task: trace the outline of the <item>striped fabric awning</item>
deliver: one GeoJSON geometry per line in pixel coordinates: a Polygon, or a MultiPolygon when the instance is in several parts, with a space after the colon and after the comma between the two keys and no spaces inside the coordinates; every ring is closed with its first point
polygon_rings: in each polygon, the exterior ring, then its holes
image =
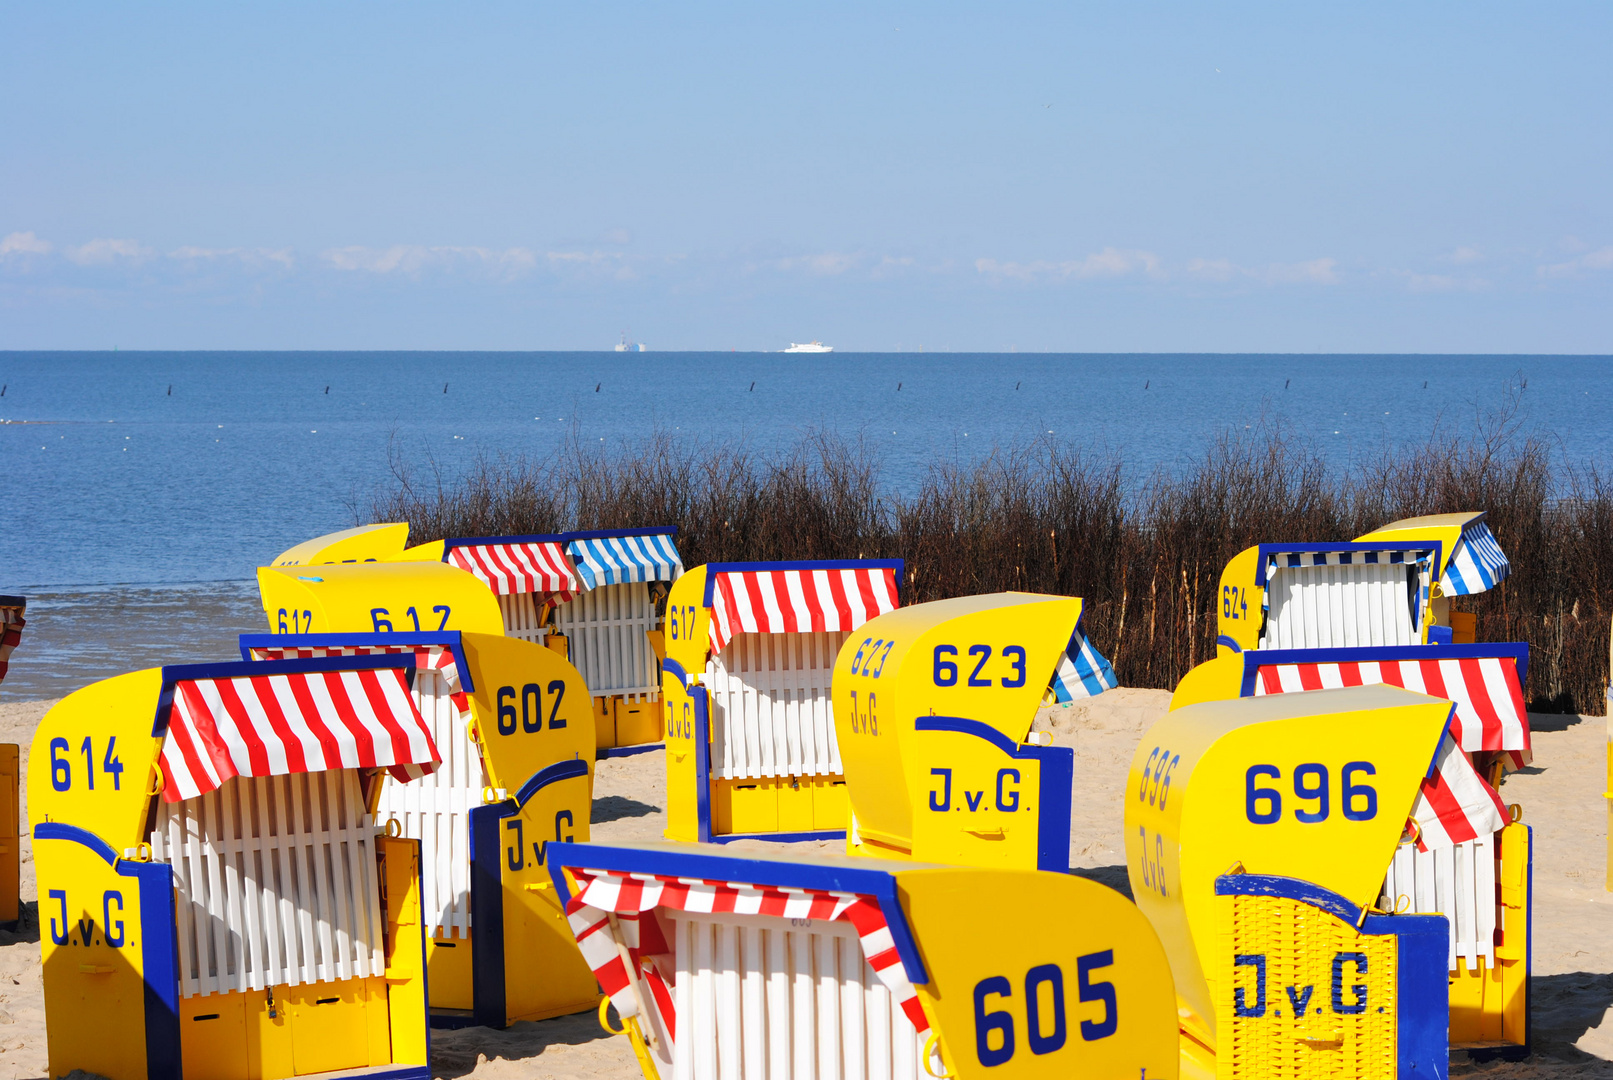
{"type": "Polygon", "coordinates": [[[1412,814],[1419,827],[1418,848],[1422,850],[1448,847],[1494,833],[1508,824],[1509,816],[1496,791],[1475,770],[1465,755],[1448,732],[1442,739],[1431,775],[1423,780],[1412,814]]]}
{"type": "Polygon", "coordinates": [[[164,800],[172,803],[211,791],[235,776],[270,776],[349,768],[386,767],[395,778],[405,782],[434,771],[441,758],[410,691],[416,665],[413,654],[394,656],[288,660],[165,667],[153,735],[164,737],[161,758],[164,800]]]}
{"type": "Polygon", "coordinates": [[[661,968],[661,959],[674,956],[673,944],[667,941],[656,919],[640,917],[658,907],[689,912],[771,916],[790,919],[843,920],[856,928],[862,955],[922,1037],[931,1027],[915,992],[879,903],[874,897],[851,892],[766,886],[645,874],[630,874],[567,867],[579,885],[566,908],[570,928],[598,982],[623,1017],[638,1015],[639,1007],[609,918],[615,914],[629,957],[649,992],[644,1003],[658,1011],[668,1033],[674,1033],[677,1021],[672,991],[674,967],[661,968]]]}
{"type": "Polygon", "coordinates": [[[738,633],[801,633],[823,631],[852,631],[875,616],[899,607],[898,579],[902,568],[901,560],[846,560],[848,561],[709,564],[704,603],[711,611],[709,642],[714,656],[738,633]]]}
{"type": "Polygon", "coordinates": [[[499,596],[527,593],[560,593],[568,597],[582,588],[565,549],[563,537],[510,537],[449,541],[444,556],[446,562],[470,573],[489,586],[499,596]]]}
{"type": "Polygon", "coordinates": [[[1446,596],[1471,595],[1488,590],[1506,578],[1510,572],[1510,563],[1489,529],[1481,519],[1468,524],[1463,530],[1455,545],[1441,580],[1441,589],[1446,596]]]}
{"type": "Polygon", "coordinates": [[[684,572],[681,558],[673,542],[672,529],[600,533],[572,533],[565,549],[575,561],[577,573],[585,588],[592,589],[602,585],[675,580],[684,572]]]}
{"type": "Polygon", "coordinates": [[[378,635],[350,634],[275,635],[269,634],[240,635],[243,659],[253,661],[324,658],[336,656],[414,655],[416,669],[436,671],[442,676],[456,709],[463,718],[470,714],[468,693],[474,690],[467,670],[462,684],[461,674],[463,658],[458,631],[428,642],[410,641],[415,635],[400,635],[384,635],[385,641],[368,640],[378,635]]]}
{"type": "MultiPolygon", "coordinates": [[[[1316,662],[1283,662],[1283,653],[1248,652],[1244,663],[1254,670],[1253,696],[1363,685],[1388,684],[1452,701],[1457,706],[1450,730],[1463,752],[1506,751],[1515,768],[1531,761],[1530,734],[1516,656],[1433,657],[1316,662]]],[[[1434,650],[1417,646],[1417,651],[1425,654],[1434,650]]]]}
{"type": "Polygon", "coordinates": [[[1078,624],[1065,653],[1061,656],[1051,684],[1056,700],[1062,703],[1095,696],[1118,686],[1118,679],[1109,661],[1095,649],[1078,624]]]}
{"type": "Polygon", "coordinates": [[[4,679],[8,669],[10,655],[20,641],[21,634],[26,625],[25,615],[26,599],[20,596],[10,596],[0,595],[0,680],[4,679]]]}

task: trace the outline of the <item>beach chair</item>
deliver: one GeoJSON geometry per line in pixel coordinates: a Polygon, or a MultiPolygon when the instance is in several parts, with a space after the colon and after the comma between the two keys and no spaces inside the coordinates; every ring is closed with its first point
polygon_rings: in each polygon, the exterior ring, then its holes
{"type": "Polygon", "coordinates": [[[662,614],[668,589],[684,571],[673,538],[675,528],[661,528],[446,540],[442,559],[478,578],[497,596],[506,634],[557,648],[580,670],[593,696],[597,743],[601,756],[617,756],[659,749],[662,739],[660,659],[664,653],[662,614]]]}
{"type": "Polygon", "coordinates": [[[177,666],[137,672],[94,683],[53,706],[36,731],[28,774],[40,902],[41,945],[50,1075],[80,1070],[113,1078],[278,1078],[298,1076],[429,1078],[418,843],[378,828],[373,816],[384,774],[403,782],[427,774],[439,764],[434,741],[411,696],[414,655],[177,666]]]}
{"type": "Polygon", "coordinates": [[[468,574],[439,562],[379,563],[309,567],[319,574],[265,572],[267,607],[292,602],[317,613],[314,623],[334,633],[244,635],[242,653],[251,659],[402,652],[419,657],[415,696],[443,755],[444,767],[421,783],[381,786],[378,814],[383,822],[396,820],[399,834],[422,842],[422,857],[433,872],[424,894],[433,1023],[443,1027],[472,1022],[491,1027],[585,1010],[597,1003],[591,978],[577,960],[541,866],[550,840],[589,836],[595,732],[589,691],[576,669],[555,651],[504,634],[492,596],[468,574]],[[470,608],[450,596],[449,621],[470,610],[487,630],[416,632],[395,613],[430,609],[449,583],[463,586],[479,606],[470,608]],[[370,629],[376,605],[388,611],[391,630],[370,629]]]}
{"type": "MultiPolygon", "coordinates": [[[[3,743],[0,747],[0,926],[16,927],[20,912],[20,797],[21,787],[19,744],[3,743]]],[[[0,595],[0,683],[6,677],[12,652],[18,644],[25,625],[26,598],[19,596],[0,595]]]]}
{"type": "Polygon", "coordinates": [[[26,625],[26,598],[21,596],[0,595],[0,682],[3,682],[8,670],[11,654],[20,641],[22,632],[26,625]]]}
{"type": "Polygon", "coordinates": [[[842,645],[870,618],[898,607],[901,560],[841,560],[806,562],[713,563],[688,571],[674,584],[668,600],[666,650],[662,673],[667,759],[668,839],[708,842],[754,835],[776,839],[841,838],[848,822],[845,784],[831,696],[831,676],[842,645]]]}
{"type": "Polygon", "coordinates": [[[1146,733],[1134,757],[1124,802],[1127,870],[1134,896],[1165,944],[1179,1001],[1185,1073],[1226,1077],[1418,1078],[1445,1075],[1448,1064],[1447,926],[1445,916],[1377,910],[1383,879],[1431,766],[1461,760],[1447,737],[1453,704],[1392,686],[1378,685],[1192,704],[1169,712],[1146,733]]]}
{"type": "Polygon", "coordinates": [[[851,803],[850,853],[972,866],[1068,871],[1075,755],[1069,747],[1051,747],[1051,734],[1030,731],[1041,704],[1092,696],[1116,685],[1111,667],[1083,635],[1081,599],[1021,593],[1001,593],[937,601],[895,610],[868,620],[840,652],[833,679],[834,717],[851,803]]]}
{"type": "Polygon", "coordinates": [[[1113,889],[1065,874],[828,856],[798,859],[691,844],[627,845],[557,844],[549,864],[579,945],[622,1020],[646,1080],[809,1078],[816,1080],[916,1080],[947,1075],[966,1079],[1088,1076],[1169,1080],[1178,1076],[1177,1024],[1170,970],[1158,938],[1137,908],[1113,889]]]}
{"type": "MultiPolygon", "coordinates": [[[[471,574],[494,596],[504,634],[557,649],[581,671],[593,696],[597,748],[604,757],[658,750],[662,737],[659,662],[665,651],[661,623],[667,588],[683,572],[672,527],[454,539],[407,547],[408,527],[404,522],[363,526],[307,541],[276,557],[275,568],[358,562],[441,562],[471,574]]],[[[459,626],[486,632],[487,626],[459,626]]]]}
{"type": "Polygon", "coordinates": [[[1450,608],[1451,598],[1474,594],[1505,580],[1510,565],[1478,513],[1408,519],[1381,528],[1348,545],[1264,545],[1238,555],[1223,576],[1220,655],[1185,675],[1172,698],[1172,709],[1195,702],[1378,683],[1400,686],[1450,700],[1457,706],[1451,729],[1462,762],[1452,761],[1460,802],[1430,790],[1423,804],[1429,811],[1388,868],[1382,888],[1384,905],[1396,910],[1449,915],[1451,1044],[1484,1055],[1516,1056],[1527,1052],[1531,847],[1520,807],[1504,805],[1496,791],[1502,776],[1532,760],[1523,691],[1529,651],[1524,643],[1473,643],[1474,619],[1450,608]],[[1258,564],[1266,566],[1273,590],[1250,607],[1264,613],[1266,627],[1243,617],[1241,576],[1258,564]],[[1393,592],[1364,574],[1373,565],[1395,569],[1393,592]],[[1427,643],[1407,642],[1397,629],[1421,623],[1427,643]],[[1326,562],[1346,552],[1357,560],[1376,549],[1377,564],[1326,562]],[[1272,633],[1273,612],[1289,604],[1282,633],[1272,633]],[[1499,945],[1497,927],[1511,927],[1499,945]]]}

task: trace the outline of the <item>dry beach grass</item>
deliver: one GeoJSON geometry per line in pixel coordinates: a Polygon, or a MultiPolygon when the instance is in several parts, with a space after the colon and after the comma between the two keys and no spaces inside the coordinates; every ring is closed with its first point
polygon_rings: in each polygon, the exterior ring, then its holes
{"type": "Polygon", "coordinates": [[[1279,426],[1220,439],[1200,458],[1169,474],[1131,475],[1118,462],[1051,441],[992,453],[974,463],[934,462],[909,494],[888,490],[877,453],[861,442],[819,432],[774,456],[738,444],[679,441],[664,432],[611,450],[574,444],[547,458],[483,459],[460,477],[413,470],[394,458],[395,482],[354,515],[357,521],[408,521],[414,543],[443,538],[676,525],[683,562],[895,557],[905,559],[904,603],[1012,589],[1084,597],[1086,631],[1127,686],[1170,689],[1197,663],[1214,655],[1219,576],[1233,555],[1254,543],[1344,541],[1403,517],[1482,509],[1515,571],[1504,586],[1457,605],[1478,615],[1480,641],[1528,641],[1533,653],[1524,692],[1534,710],[1599,713],[1603,708],[1613,596],[1613,485],[1593,468],[1581,469],[1515,423],[1517,397],[1459,427],[1434,427],[1424,444],[1384,450],[1346,470],[1329,467],[1314,447],[1279,426]]]}
{"type": "MultiPolygon", "coordinates": [[[[1522,1063],[1453,1063],[1452,1075],[1512,1080],[1613,1077],[1613,895],[1604,891],[1606,838],[1603,793],[1605,729],[1600,719],[1535,714],[1535,766],[1507,780],[1503,795],[1523,806],[1537,843],[1534,972],[1535,1055],[1522,1063]]],[[[1042,710],[1035,725],[1075,751],[1077,784],[1073,801],[1071,861],[1077,872],[1124,890],[1121,797],[1131,756],[1144,731],[1167,706],[1169,694],[1159,690],[1121,689],[1081,704],[1042,710]]],[[[592,1014],[492,1030],[477,1028],[433,1033],[432,1063],[435,1077],[486,1080],[632,1080],[640,1075],[624,1038],[604,1036],[592,1014]]],[[[23,842],[25,918],[15,934],[0,936],[0,1080],[47,1076],[44,1017],[31,851],[23,842]]],[[[600,841],[655,841],[664,825],[665,777],[660,753],[602,761],[597,772],[593,838],[600,841]]],[[[0,741],[18,741],[26,754],[33,729],[51,702],[0,704],[0,741]]],[[[790,845],[807,852],[830,844],[790,845]]]]}

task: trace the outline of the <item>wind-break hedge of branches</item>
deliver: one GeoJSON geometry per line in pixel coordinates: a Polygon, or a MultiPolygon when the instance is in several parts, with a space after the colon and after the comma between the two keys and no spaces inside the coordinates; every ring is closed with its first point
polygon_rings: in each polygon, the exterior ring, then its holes
{"type": "Polygon", "coordinates": [[[1452,605],[1477,614],[1479,640],[1526,641],[1532,650],[1525,693],[1533,710],[1601,713],[1608,681],[1609,618],[1613,615],[1613,485],[1591,468],[1565,466],[1543,438],[1521,431],[1514,403],[1457,433],[1437,426],[1424,444],[1387,449],[1349,470],[1330,469],[1312,447],[1278,427],[1217,440],[1193,467],[1133,480],[1118,461],[1050,442],[995,452],[974,464],[933,464],[912,495],[898,497],[883,485],[880,457],[865,442],[822,432],[808,435],[783,453],[765,454],[742,444],[697,443],[658,433],[611,450],[594,450],[574,439],[544,458],[484,458],[451,480],[432,468],[427,481],[393,454],[394,484],[371,500],[365,520],[410,522],[413,543],[440,538],[674,525],[683,562],[894,557],[905,559],[904,603],[1003,590],[1022,590],[1084,597],[1086,633],[1114,664],[1123,686],[1168,688],[1216,650],[1219,575],[1233,555],[1254,543],[1345,541],[1390,521],[1427,514],[1481,509],[1513,568],[1499,588],[1452,605]]]}

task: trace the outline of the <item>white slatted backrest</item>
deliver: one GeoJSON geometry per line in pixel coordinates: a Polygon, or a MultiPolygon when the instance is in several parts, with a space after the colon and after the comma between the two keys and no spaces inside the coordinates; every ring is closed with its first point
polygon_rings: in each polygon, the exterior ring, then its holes
{"type": "Polygon", "coordinates": [[[1385,881],[1379,904],[1380,909],[1409,913],[1446,915],[1450,925],[1449,971],[1456,971],[1458,958],[1464,959],[1467,970],[1475,970],[1479,958],[1494,966],[1493,943],[1497,925],[1496,858],[1495,836],[1485,836],[1449,847],[1419,852],[1413,843],[1399,846],[1385,881]]]}
{"type": "Polygon", "coordinates": [[[446,681],[438,672],[423,669],[416,672],[415,700],[430,729],[443,762],[434,773],[405,784],[386,776],[378,805],[378,820],[398,819],[404,837],[420,840],[423,886],[422,907],[429,934],[441,930],[442,936],[469,938],[471,921],[470,901],[469,811],[480,804],[485,783],[480,756],[449,693],[446,681]]]}
{"type": "Polygon", "coordinates": [[[667,912],[675,928],[677,968],[674,989],[677,1037],[673,1049],[673,1080],[908,1080],[925,1076],[920,1064],[923,1047],[917,1031],[863,957],[855,929],[846,923],[725,914],[713,915],[667,912]]]}
{"type": "Polygon", "coordinates": [[[267,778],[238,777],[199,797],[177,803],[161,802],[151,840],[154,858],[173,865],[182,997],[378,976],[383,973],[383,929],[379,898],[374,827],[363,803],[357,770],[332,771],[267,778]]]}
{"type": "Polygon", "coordinates": [[[603,585],[583,593],[555,608],[555,629],[567,636],[570,661],[579,669],[592,695],[659,695],[660,666],[645,634],[656,629],[656,614],[646,582],[603,585]]]}
{"type": "Polygon", "coordinates": [[[834,661],[849,632],[788,633],[738,633],[707,666],[704,681],[710,695],[713,748],[712,774],[723,779],[807,775],[840,775],[843,771],[834,727],[830,689],[834,661]]]}
{"type": "Polygon", "coordinates": [[[1266,629],[1260,647],[1281,649],[1378,646],[1416,644],[1419,640],[1413,624],[1412,607],[1414,592],[1408,583],[1415,567],[1402,563],[1361,563],[1355,564],[1277,568],[1268,579],[1266,629]]]}
{"type": "Polygon", "coordinates": [[[548,628],[540,624],[540,608],[535,594],[529,593],[502,594],[497,597],[503,619],[505,636],[542,644],[547,636],[548,628]]]}

